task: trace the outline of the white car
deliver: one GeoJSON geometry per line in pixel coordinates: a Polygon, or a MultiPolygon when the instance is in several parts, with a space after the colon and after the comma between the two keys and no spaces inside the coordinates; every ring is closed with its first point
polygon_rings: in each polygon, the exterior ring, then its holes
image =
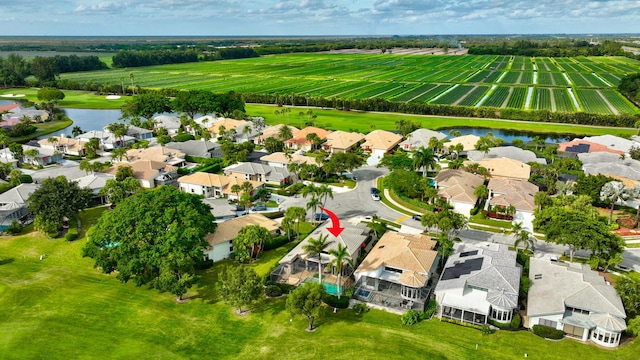
{"type": "Polygon", "coordinates": [[[380,198],[378,194],[376,193],[372,193],[371,196],[374,201],[380,201],[380,198]]]}

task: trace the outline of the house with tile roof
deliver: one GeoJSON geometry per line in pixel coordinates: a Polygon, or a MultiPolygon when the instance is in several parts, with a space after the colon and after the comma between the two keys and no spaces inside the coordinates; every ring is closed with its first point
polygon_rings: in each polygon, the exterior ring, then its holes
{"type": "Polygon", "coordinates": [[[169,135],[173,136],[177,134],[181,126],[180,118],[176,116],[170,115],[158,115],[153,118],[154,125],[154,129],[166,129],[169,135]]]}
{"type": "Polygon", "coordinates": [[[434,292],[438,308],[438,316],[476,325],[486,324],[490,319],[502,323],[509,323],[512,319],[519,306],[518,299],[522,268],[516,261],[516,252],[509,250],[507,245],[492,243],[486,243],[475,246],[467,243],[454,243],[454,254],[448,258],[434,292]]]}
{"type": "Polygon", "coordinates": [[[621,158],[620,155],[606,152],[596,152],[594,153],[582,153],[578,154],[578,158],[582,163],[582,170],[588,175],[595,175],[599,174],[608,175],[612,175],[633,180],[640,180],[640,161],[632,159],[629,157],[621,158]]]}
{"type": "Polygon", "coordinates": [[[636,141],[623,138],[608,134],[603,135],[587,137],[582,138],[582,140],[585,140],[591,143],[599,144],[606,147],[610,150],[622,151],[623,153],[628,154],[632,147],[640,147],[640,143],[636,141]]]}
{"type": "Polygon", "coordinates": [[[79,135],[75,138],[81,140],[88,142],[90,139],[95,138],[99,139],[100,145],[105,151],[110,151],[116,148],[125,147],[134,143],[135,143],[136,139],[135,137],[126,135],[122,137],[117,137],[112,133],[105,130],[101,131],[97,130],[93,130],[79,135]]]}
{"type": "Polygon", "coordinates": [[[84,145],[89,141],[82,139],[75,139],[63,136],[53,136],[46,139],[37,140],[41,148],[60,152],[67,155],[84,156],[85,152],[84,145]],[[56,142],[50,142],[49,139],[56,139],[56,142]]]}
{"type": "Polygon", "coordinates": [[[237,185],[242,186],[245,181],[251,182],[253,189],[252,194],[259,188],[264,186],[263,182],[248,180],[232,176],[228,176],[203,172],[195,172],[195,173],[183,176],[178,179],[179,189],[184,192],[200,195],[206,198],[214,198],[225,197],[229,199],[238,199],[239,195],[231,191],[232,185],[237,185]]]}
{"type": "Polygon", "coordinates": [[[585,342],[590,341],[605,347],[615,347],[619,345],[622,334],[627,328],[625,321],[626,313],[622,302],[614,287],[609,284],[598,272],[591,270],[587,264],[577,263],[563,263],[547,255],[530,258],[529,277],[531,281],[528,297],[527,308],[528,326],[542,325],[561,330],[568,336],[585,342]]]}
{"type": "Polygon", "coordinates": [[[364,135],[354,132],[347,132],[338,130],[328,134],[326,137],[326,141],[323,145],[323,147],[328,153],[347,152],[351,151],[364,139],[364,135]]]}
{"type": "Polygon", "coordinates": [[[214,215],[216,223],[221,223],[226,221],[237,217],[244,214],[244,210],[242,213],[236,209],[238,209],[236,204],[230,202],[225,198],[202,198],[203,203],[210,207],[210,212],[214,215]]]}
{"type": "Polygon", "coordinates": [[[438,194],[440,198],[445,200],[453,207],[455,211],[468,217],[471,211],[474,207],[478,199],[474,193],[476,188],[484,183],[484,179],[482,176],[473,174],[462,170],[444,169],[438,173],[435,179],[437,184],[438,194]]]}
{"type": "Polygon", "coordinates": [[[120,162],[116,163],[110,168],[104,171],[105,173],[114,175],[117,173],[117,169],[122,166],[128,166],[132,167],[134,176],[140,183],[143,188],[154,188],[161,185],[173,185],[177,180],[178,176],[177,171],[177,167],[163,162],[148,160],[138,160],[133,162],[120,162]]]}
{"type": "Polygon", "coordinates": [[[409,309],[424,310],[431,291],[430,280],[436,270],[439,256],[435,249],[437,242],[432,240],[429,236],[418,234],[411,234],[388,231],[378,241],[355,271],[356,290],[354,295],[356,299],[370,304],[399,311],[405,311],[409,309]]]}
{"type": "Polygon", "coordinates": [[[507,158],[517,160],[526,163],[535,162],[546,166],[547,162],[546,159],[537,157],[535,153],[529,150],[525,150],[514,146],[503,146],[501,147],[493,147],[489,148],[487,153],[483,152],[484,151],[472,150],[467,152],[467,158],[471,161],[480,161],[484,159],[499,158],[507,158]]]}
{"type": "Polygon", "coordinates": [[[126,135],[134,138],[137,140],[148,140],[152,138],[153,136],[153,131],[148,129],[137,127],[132,125],[128,125],[127,128],[126,135]]]}
{"type": "Polygon", "coordinates": [[[229,258],[233,250],[233,246],[232,241],[244,227],[251,225],[258,225],[264,227],[273,235],[277,233],[279,226],[277,222],[268,218],[261,214],[249,214],[217,224],[215,232],[206,235],[204,240],[208,243],[208,247],[204,251],[204,260],[218,261],[229,258]]]}
{"type": "Polygon", "coordinates": [[[292,135],[294,139],[300,130],[294,126],[282,124],[276,124],[278,125],[271,126],[263,129],[262,133],[257,135],[254,139],[254,144],[263,144],[266,139],[272,137],[276,137],[274,138],[280,139],[279,135],[282,127],[287,126],[291,129],[292,135]]]}
{"type": "Polygon", "coordinates": [[[307,164],[318,165],[316,158],[308,156],[295,153],[290,154],[286,154],[282,152],[276,152],[261,157],[260,160],[263,164],[274,167],[281,167],[288,168],[288,165],[292,163],[297,164],[307,164]]]}
{"type": "Polygon", "coordinates": [[[269,184],[282,185],[290,183],[293,175],[287,168],[281,167],[275,167],[259,163],[247,162],[241,162],[243,163],[234,164],[224,168],[224,174],[231,177],[236,177],[245,180],[250,180],[269,184]]]}
{"type": "Polygon", "coordinates": [[[32,122],[45,122],[49,117],[49,112],[44,110],[39,110],[32,107],[30,108],[26,108],[22,107],[19,103],[15,102],[14,103],[7,105],[0,106],[0,113],[2,113],[2,121],[21,121],[25,117],[29,118],[32,122]]]}
{"type": "Polygon", "coordinates": [[[435,137],[439,141],[444,139],[448,136],[446,134],[428,129],[421,128],[409,133],[406,137],[406,139],[399,144],[400,149],[407,151],[413,151],[418,149],[422,147],[427,148],[431,147],[429,145],[431,138],[435,137]]]}
{"type": "Polygon", "coordinates": [[[591,142],[587,140],[581,139],[575,139],[568,142],[559,143],[558,152],[570,153],[575,154],[587,153],[600,152],[607,152],[620,155],[625,153],[623,152],[625,151],[612,149],[604,145],[597,143],[591,142]]]}
{"type": "Polygon", "coordinates": [[[236,136],[241,136],[242,134],[241,132],[239,133],[237,128],[251,123],[245,120],[239,120],[228,118],[217,118],[214,122],[208,129],[208,130],[214,138],[218,137],[223,135],[223,129],[225,134],[229,134],[231,130],[235,131],[236,136]]]}
{"type": "Polygon", "coordinates": [[[14,167],[17,167],[18,162],[22,162],[37,166],[42,166],[55,163],[59,163],[63,161],[63,154],[55,150],[27,145],[22,145],[23,154],[19,159],[7,148],[0,149],[0,161],[10,163],[12,163],[14,167]],[[37,154],[34,156],[28,155],[24,155],[24,151],[37,150],[37,154]]]}
{"type": "Polygon", "coordinates": [[[319,139],[324,141],[331,132],[331,131],[315,127],[309,126],[300,130],[295,134],[293,138],[286,141],[285,142],[286,147],[292,149],[310,151],[314,143],[306,139],[308,135],[314,133],[318,136],[319,139]]]}
{"type": "Polygon", "coordinates": [[[525,180],[518,180],[503,178],[491,178],[487,186],[489,193],[489,197],[488,201],[491,206],[502,206],[506,207],[513,206],[516,210],[513,221],[521,223],[524,228],[531,232],[533,231],[534,210],[536,209],[534,197],[539,190],[537,186],[525,180]]]}
{"type": "Polygon", "coordinates": [[[0,194],[0,231],[6,229],[14,220],[24,224],[28,221],[29,212],[28,209],[28,201],[30,197],[40,186],[39,184],[35,184],[23,183],[0,194]]]}
{"type": "Polygon", "coordinates": [[[467,151],[474,150],[477,143],[480,137],[472,134],[467,134],[469,135],[465,135],[453,138],[443,144],[445,149],[451,146],[455,146],[458,144],[463,144],[463,151],[467,151]]]}
{"type": "Polygon", "coordinates": [[[186,165],[185,154],[184,152],[169,147],[161,146],[154,146],[146,148],[131,149],[127,150],[125,157],[128,162],[133,162],[141,160],[146,160],[165,163],[171,165],[178,167],[182,167],[186,165]]]}
{"type": "Polygon", "coordinates": [[[486,168],[491,176],[492,177],[498,177],[516,179],[528,180],[530,176],[531,166],[518,160],[502,157],[504,158],[487,158],[477,161],[465,161],[464,164],[466,166],[472,163],[476,163],[480,166],[486,168]]]}
{"type": "Polygon", "coordinates": [[[328,266],[334,257],[329,254],[330,250],[338,248],[339,243],[348,249],[349,256],[356,266],[365,240],[369,232],[365,224],[358,222],[342,222],[341,226],[345,228],[336,238],[326,229],[331,226],[331,221],[325,221],[279,261],[278,267],[270,274],[271,281],[286,283],[297,286],[308,281],[317,281],[319,267],[320,265],[324,283],[335,285],[335,288],[344,291],[352,282],[351,276],[354,270],[351,266],[345,265],[342,270],[340,284],[338,282],[335,266],[328,266]],[[328,234],[328,246],[320,256],[307,254],[302,248],[312,239],[317,239],[328,234]]]}
{"type": "Polygon", "coordinates": [[[78,178],[73,179],[71,180],[77,182],[80,188],[87,188],[91,190],[93,194],[92,202],[95,204],[106,204],[109,202],[107,196],[100,196],[99,194],[102,188],[106,185],[108,180],[115,180],[115,175],[105,173],[95,172],[78,178]]]}
{"type": "Polygon", "coordinates": [[[402,140],[402,135],[383,130],[374,130],[365,136],[365,141],[361,144],[361,148],[371,154],[367,160],[367,164],[373,166],[377,165],[384,155],[394,149],[402,140]]]}
{"type": "Polygon", "coordinates": [[[182,142],[170,142],[164,145],[164,147],[180,151],[185,155],[194,157],[207,158],[222,158],[223,155],[220,144],[214,142],[202,140],[189,140],[182,142]]]}

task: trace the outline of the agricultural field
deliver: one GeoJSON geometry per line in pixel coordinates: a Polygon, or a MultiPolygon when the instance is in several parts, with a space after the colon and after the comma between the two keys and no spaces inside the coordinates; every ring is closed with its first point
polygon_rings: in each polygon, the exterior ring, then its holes
{"type": "Polygon", "coordinates": [[[640,72],[640,61],[619,57],[536,58],[512,56],[472,56],[377,54],[373,55],[351,54],[317,54],[289,54],[247,59],[168,65],[62,74],[60,78],[82,82],[118,84],[124,79],[126,84],[130,74],[134,75],[135,85],[147,88],[171,88],[209,90],[217,92],[233,91],[243,93],[268,94],[285,97],[292,94],[345,100],[382,98],[393,101],[410,102],[424,102],[437,104],[475,106],[483,99],[481,106],[524,109],[527,87],[535,87],[528,109],[544,108],[553,111],[585,111],[603,114],[640,113],[638,108],[620,96],[615,88],[626,74],[640,72]],[[569,88],[581,94],[578,108],[567,94],[569,88]]]}

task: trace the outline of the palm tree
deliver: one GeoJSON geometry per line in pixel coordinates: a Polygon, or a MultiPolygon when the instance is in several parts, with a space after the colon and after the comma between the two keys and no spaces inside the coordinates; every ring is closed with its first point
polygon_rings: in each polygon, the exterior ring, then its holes
{"type": "Polygon", "coordinates": [[[512,224],[511,231],[513,235],[517,238],[524,229],[522,222],[513,222],[512,224]]]}
{"type": "Polygon", "coordinates": [[[10,139],[8,135],[4,132],[0,132],[0,145],[1,145],[3,149],[7,146],[10,141],[10,139]]]}
{"type": "Polygon", "coordinates": [[[74,138],[78,136],[78,135],[83,133],[83,130],[78,126],[74,126],[71,132],[74,138]]]}
{"type": "Polygon", "coordinates": [[[609,224],[611,224],[615,205],[618,201],[626,201],[629,197],[629,192],[622,182],[616,181],[610,181],[603,185],[600,191],[600,200],[605,201],[611,202],[610,214],[609,219],[609,224]]]}
{"type": "Polygon", "coordinates": [[[454,250],[453,245],[453,241],[449,240],[448,236],[443,232],[438,235],[437,239],[438,247],[437,252],[440,256],[441,266],[443,266],[446,258],[453,254],[454,250]]]}
{"type": "Polygon", "coordinates": [[[53,136],[47,139],[47,143],[48,142],[54,147],[54,151],[56,149],[55,144],[59,142],[59,139],[57,137],[53,136]]]}
{"type": "Polygon", "coordinates": [[[352,258],[348,251],[347,247],[340,243],[339,243],[336,249],[332,249],[327,252],[334,257],[329,263],[329,266],[335,266],[337,274],[338,295],[338,299],[340,299],[343,289],[341,285],[341,274],[343,270],[345,263],[349,265],[354,269],[354,263],[352,258]]]}
{"type": "Polygon", "coordinates": [[[326,208],[326,201],[327,201],[329,197],[334,200],[333,191],[327,184],[322,184],[321,186],[317,187],[316,193],[319,198],[323,198],[322,203],[322,208],[326,208]]]}
{"type": "Polygon", "coordinates": [[[231,192],[236,194],[237,199],[239,200],[240,196],[239,193],[240,193],[242,189],[240,185],[239,184],[235,184],[231,186],[230,190],[231,192]]]}
{"type": "Polygon", "coordinates": [[[246,137],[245,138],[247,142],[249,139],[249,135],[251,134],[252,130],[251,126],[247,125],[245,125],[242,130],[242,134],[246,137]]]}
{"type": "Polygon", "coordinates": [[[514,244],[514,248],[518,249],[519,245],[522,244],[524,245],[524,249],[525,251],[529,249],[534,247],[534,242],[535,240],[527,230],[521,230],[516,237],[514,244]]]}
{"type": "Polygon", "coordinates": [[[37,157],[39,153],[38,149],[32,149],[24,151],[24,155],[30,158],[32,164],[34,165],[38,165],[38,162],[37,157]]]}
{"type": "Polygon", "coordinates": [[[286,141],[292,138],[293,137],[293,133],[291,128],[287,125],[283,125],[279,130],[278,132],[278,136],[282,141],[286,141]]]}
{"type": "Polygon", "coordinates": [[[474,191],[474,195],[479,199],[479,203],[481,203],[486,199],[487,199],[489,195],[489,191],[486,185],[483,184],[483,185],[478,186],[474,191]]]}
{"type": "Polygon", "coordinates": [[[322,284],[322,266],[321,255],[332,242],[327,242],[328,235],[320,235],[318,239],[310,238],[305,245],[302,246],[303,252],[304,250],[308,257],[317,256],[318,258],[318,267],[319,283],[322,284]]]}
{"type": "Polygon", "coordinates": [[[306,206],[307,210],[312,209],[313,209],[312,214],[312,221],[316,221],[315,216],[317,207],[321,205],[319,200],[318,198],[314,196],[309,201],[306,206]]]}
{"type": "Polygon", "coordinates": [[[436,169],[438,165],[433,149],[422,147],[412,152],[413,162],[413,166],[415,170],[419,170],[424,168],[423,174],[426,178],[429,169],[436,169]]]}
{"type": "Polygon", "coordinates": [[[134,75],[131,71],[131,73],[129,73],[129,78],[131,82],[132,92],[132,96],[135,96],[134,78],[134,75]]]}

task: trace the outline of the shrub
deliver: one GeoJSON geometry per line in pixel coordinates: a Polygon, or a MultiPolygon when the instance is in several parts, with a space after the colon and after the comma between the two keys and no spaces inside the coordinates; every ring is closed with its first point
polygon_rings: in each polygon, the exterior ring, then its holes
{"type": "Polygon", "coordinates": [[[175,141],[178,142],[184,142],[189,140],[193,140],[195,139],[194,136],[188,133],[181,133],[175,136],[175,141]]]}
{"type": "Polygon", "coordinates": [[[32,179],[31,175],[26,174],[22,174],[20,177],[20,183],[33,183],[33,179],[32,179]]]}
{"type": "Polygon", "coordinates": [[[329,294],[325,294],[324,299],[323,298],[324,303],[331,307],[344,309],[348,308],[349,302],[349,297],[347,296],[342,296],[339,300],[337,296],[329,294]]]}
{"type": "Polygon", "coordinates": [[[352,309],[354,311],[355,315],[360,315],[369,311],[369,310],[368,306],[364,303],[358,303],[354,305],[352,309]]]}
{"type": "Polygon", "coordinates": [[[271,238],[265,241],[264,247],[264,251],[275,249],[289,242],[288,238],[285,236],[276,236],[278,237],[271,238]]]}
{"type": "Polygon", "coordinates": [[[68,232],[65,236],[65,240],[68,241],[73,241],[77,239],[78,238],[78,234],[74,232],[68,232]]]}
{"type": "Polygon", "coordinates": [[[430,300],[425,311],[424,312],[424,317],[425,319],[429,319],[435,314],[437,307],[436,301],[434,300],[430,300]]]}
{"type": "Polygon", "coordinates": [[[261,214],[270,219],[275,219],[280,218],[284,216],[284,212],[280,211],[277,211],[273,212],[269,212],[263,213],[261,214]]]}
{"type": "Polygon", "coordinates": [[[494,331],[488,324],[484,324],[481,326],[481,330],[483,333],[483,335],[488,335],[493,333],[494,331]]]}
{"type": "Polygon", "coordinates": [[[511,321],[510,326],[513,329],[519,329],[521,326],[521,319],[520,314],[516,313],[513,317],[511,321]]]}
{"type": "Polygon", "coordinates": [[[552,339],[561,339],[565,336],[562,330],[558,330],[554,328],[542,325],[533,325],[532,329],[535,335],[545,338],[552,339]]]}
{"type": "Polygon", "coordinates": [[[4,230],[5,232],[11,235],[15,235],[19,234],[22,230],[23,229],[23,225],[17,221],[15,220],[13,220],[9,226],[4,230]]]}
{"type": "Polygon", "coordinates": [[[403,325],[413,325],[420,321],[420,315],[416,312],[410,309],[401,316],[401,321],[403,325]]]}
{"type": "Polygon", "coordinates": [[[292,290],[296,288],[295,286],[288,284],[280,283],[276,284],[279,286],[282,291],[283,294],[289,294],[292,290]]]}
{"type": "Polygon", "coordinates": [[[283,294],[282,290],[279,286],[275,285],[268,285],[270,286],[266,286],[264,291],[266,296],[272,298],[281,296],[283,294]]]}

